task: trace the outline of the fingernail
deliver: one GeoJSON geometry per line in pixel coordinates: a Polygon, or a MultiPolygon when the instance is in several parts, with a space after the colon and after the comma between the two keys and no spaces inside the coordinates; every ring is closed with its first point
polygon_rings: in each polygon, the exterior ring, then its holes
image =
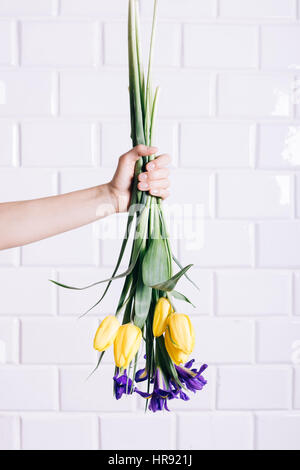
{"type": "Polygon", "coordinates": [[[140,176],[141,181],[142,180],[146,180],[148,177],[146,173],[142,173],[140,176]]]}
{"type": "Polygon", "coordinates": [[[149,163],[148,166],[148,171],[151,171],[155,169],[155,163],[149,163]]]}
{"type": "Polygon", "coordinates": [[[143,190],[147,190],[149,187],[147,183],[143,183],[141,184],[140,185],[140,189],[143,190]]]}
{"type": "Polygon", "coordinates": [[[156,195],[160,194],[159,193],[159,191],[155,189],[151,191],[151,194],[156,195]]]}

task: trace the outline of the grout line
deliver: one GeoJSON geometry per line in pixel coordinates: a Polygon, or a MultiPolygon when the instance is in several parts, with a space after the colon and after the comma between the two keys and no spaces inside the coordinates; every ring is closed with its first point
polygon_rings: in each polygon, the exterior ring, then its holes
{"type": "Polygon", "coordinates": [[[219,112],[218,100],[219,82],[219,75],[216,73],[211,73],[211,76],[209,86],[209,117],[211,118],[215,118],[218,116],[219,112]]]}
{"type": "Polygon", "coordinates": [[[179,64],[181,68],[184,68],[185,62],[185,25],[183,22],[181,26],[180,37],[180,59],[179,64]]]}
{"type": "Polygon", "coordinates": [[[100,42],[99,46],[100,64],[103,66],[107,65],[106,64],[106,42],[105,27],[105,23],[103,23],[99,25],[99,38],[100,42]]]}
{"type": "Polygon", "coordinates": [[[260,128],[257,123],[255,123],[250,126],[249,137],[249,164],[252,169],[258,169],[259,167],[258,161],[259,161],[260,129],[260,128]]]}
{"type": "Polygon", "coordinates": [[[14,123],[13,126],[13,131],[12,129],[13,134],[12,139],[13,137],[13,148],[12,163],[15,168],[19,168],[22,164],[21,157],[21,128],[19,123],[14,123]]]}
{"type": "Polygon", "coordinates": [[[257,69],[261,71],[262,69],[262,29],[261,25],[258,25],[257,30],[257,40],[256,38],[257,44],[256,43],[257,50],[257,69]]]}
{"type": "Polygon", "coordinates": [[[20,39],[20,26],[18,22],[19,21],[13,21],[11,28],[11,41],[12,61],[12,65],[16,67],[20,65],[20,44],[21,46],[20,39]]]}
{"type": "Polygon", "coordinates": [[[253,442],[254,450],[258,450],[258,418],[256,413],[253,413],[253,427],[254,425],[253,434],[253,442]]]}
{"type": "Polygon", "coordinates": [[[219,20],[221,16],[221,7],[220,2],[219,0],[215,0],[213,7],[213,17],[217,20],[219,20]]]}
{"type": "Polygon", "coordinates": [[[219,318],[220,317],[218,314],[218,282],[217,273],[214,271],[212,274],[212,289],[211,308],[211,314],[210,316],[219,318]]]}
{"type": "Polygon", "coordinates": [[[52,0],[52,16],[56,17],[60,16],[61,12],[61,0],[52,0]]]}

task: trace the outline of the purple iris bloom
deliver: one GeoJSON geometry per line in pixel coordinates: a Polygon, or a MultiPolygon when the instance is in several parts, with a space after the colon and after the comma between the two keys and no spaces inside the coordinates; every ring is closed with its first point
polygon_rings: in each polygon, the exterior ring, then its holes
{"type": "Polygon", "coordinates": [[[136,371],[135,380],[137,383],[142,382],[148,379],[148,374],[146,368],[136,371]]]}
{"type": "Polygon", "coordinates": [[[128,395],[132,393],[132,385],[133,385],[132,381],[127,375],[127,371],[125,370],[123,375],[118,377],[119,371],[118,369],[116,374],[113,379],[114,381],[114,386],[115,396],[118,401],[123,395],[124,394],[128,394],[128,395]]]}
{"type": "Polygon", "coordinates": [[[165,382],[159,369],[157,369],[154,382],[154,388],[152,393],[142,392],[136,388],[135,391],[141,396],[146,399],[150,399],[149,408],[152,412],[160,411],[166,409],[164,410],[170,411],[167,405],[167,401],[174,398],[177,398],[177,391],[171,388],[167,388],[165,382]]]}
{"type": "MultiPolygon", "coordinates": [[[[189,390],[195,393],[202,390],[207,383],[207,382],[202,375],[205,370],[209,367],[205,364],[199,370],[190,368],[193,366],[194,360],[191,360],[183,366],[175,366],[177,371],[179,380],[183,385],[185,387],[189,390]]],[[[180,398],[186,401],[186,398],[180,394],[180,398]]]]}

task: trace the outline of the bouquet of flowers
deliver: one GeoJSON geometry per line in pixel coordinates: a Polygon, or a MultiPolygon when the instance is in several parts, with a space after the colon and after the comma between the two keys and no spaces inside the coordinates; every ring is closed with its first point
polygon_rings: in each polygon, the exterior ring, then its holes
{"type": "MultiPolygon", "coordinates": [[[[107,316],[100,325],[95,335],[94,348],[100,353],[96,370],[99,366],[105,352],[112,344],[114,346],[115,372],[113,379],[115,399],[119,400],[125,394],[130,395],[136,393],[146,399],[146,408],[154,412],[168,408],[168,401],[174,399],[190,400],[187,391],[197,392],[207,384],[202,374],[208,366],[204,365],[198,370],[193,367],[194,360],[189,360],[195,344],[195,331],[188,315],[177,313],[174,302],[178,299],[185,302],[191,303],[184,295],[176,290],[176,286],[181,277],[185,276],[192,282],[187,273],[192,265],[183,268],[172,253],[167,231],[161,200],[144,192],[139,191],[137,187],[138,175],[144,170],[147,163],[155,159],[155,154],[140,158],[136,165],[126,232],[115,270],[110,278],[82,288],[69,287],[56,282],[61,287],[79,290],[86,289],[103,283],[107,283],[104,293],[92,309],[98,306],[107,293],[112,282],[123,277],[125,280],[115,315],[107,316]],[[133,227],[134,233],[129,266],[125,273],[117,274],[133,227]],[[145,341],[145,366],[138,371],[139,355],[142,341],[145,341]],[[144,380],[147,386],[141,391],[140,386],[144,380]],[[173,268],[176,264],[179,271],[174,274],[173,268]]],[[[157,15],[157,0],[154,0],[154,10],[149,61],[147,75],[144,74],[141,56],[139,9],[138,0],[129,0],[128,35],[129,63],[129,86],[131,121],[131,134],[133,146],[141,144],[151,147],[159,92],[159,88],[152,89],[152,66],[157,15]]]]}

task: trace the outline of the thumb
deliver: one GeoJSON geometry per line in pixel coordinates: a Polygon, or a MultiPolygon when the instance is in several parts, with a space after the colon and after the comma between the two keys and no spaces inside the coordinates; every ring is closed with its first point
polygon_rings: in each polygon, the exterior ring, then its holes
{"type": "Polygon", "coordinates": [[[131,151],[127,153],[124,157],[129,160],[129,159],[134,162],[138,160],[141,157],[146,156],[150,156],[155,154],[158,152],[158,148],[150,146],[150,147],[143,145],[139,145],[135,147],[131,150],[131,151]]]}

